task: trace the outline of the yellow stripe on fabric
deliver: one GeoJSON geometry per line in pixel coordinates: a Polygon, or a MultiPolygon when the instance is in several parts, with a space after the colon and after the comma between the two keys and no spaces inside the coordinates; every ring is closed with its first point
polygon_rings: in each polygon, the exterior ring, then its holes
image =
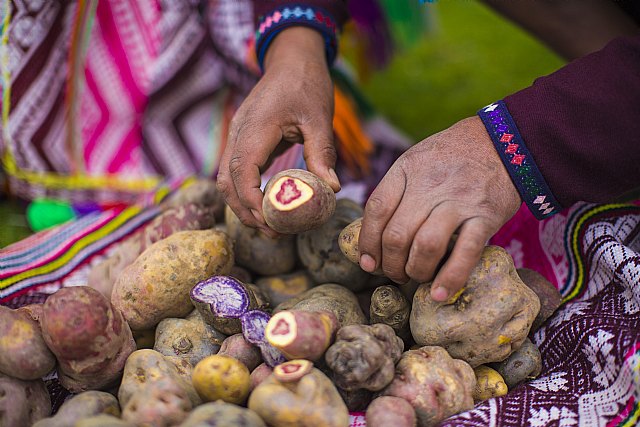
{"type": "Polygon", "coordinates": [[[635,407],[634,411],[617,427],[630,427],[635,426],[637,425],[639,420],[640,420],[640,406],[637,401],[635,407]]]}
{"type": "Polygon", "coordinates": [[[105,237],[121,226],[133,217],[140,213],[142,209],[136,206],[127,208],[109,222],[95,231],[85,236],[73,244],[63,255],[49,263],[42,266],[24,271],[24,272],[8,278],[0,282],[0,289],[4,289],[18,282],[32,277],[46,274],[56,270],[67,263],[83,249],[93,243],[105,237]]]}
{"type": "Polygon", "coordinates": [[[580,256],[579,244],[578,239],[584,223],[596,215],[606,211],[629,206],[628,204],[608,204],[606,205],[602,205],[588,211],[577,221],[572,234],[570,243],[576,264],[576,276],[574,288],[568,295],[563,298],[563,303],[564,303],[576,297],[584,287],[585,273],[584,265],[580,256]]]}
{"type": "Polygon", "coordinates": [[[8,120],[10,108],[10,97],[11,91],[10,78],[10,73],[8,67],[9,60],[8,55],[8,47],[9,29],[11,18],[11,4],[10,0],[5,0],[3,4],[5,13],[3,21],[2,35],[0,41],[0,50],[1,52],[0,65],[2,72],[2,116],[3,138],[5,142],[5,147],[9,147],[8,141],[9,134],[8,124],[8,120]]]}

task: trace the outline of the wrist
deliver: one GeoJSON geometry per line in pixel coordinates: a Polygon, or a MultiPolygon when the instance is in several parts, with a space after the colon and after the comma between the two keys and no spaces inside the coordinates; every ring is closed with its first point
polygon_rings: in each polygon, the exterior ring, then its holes
{"type": "Polygon", "coordinates": [[[275,68],[280,64],[287,66],[301,62],[312,63],[327,67],[327,62],[325,52],[325,42],[321,33],[311,28],[300,26],[285,29],[276,35],[265,55],[264,64],[265,72],[271,68],[275,68]]]}

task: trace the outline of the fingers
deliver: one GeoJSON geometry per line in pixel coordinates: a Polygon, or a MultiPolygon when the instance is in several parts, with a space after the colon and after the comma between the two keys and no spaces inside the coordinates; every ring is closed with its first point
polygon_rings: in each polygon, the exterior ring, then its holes
{"type": "Polygon", "coordinates": [[[485,224],[482,219],[478,218],[472,218],[463,223],[462,227],[451,254],[437,274],[433,282],[431,289],[431,297],[437,301],[445,301],[456,294],[463,287],[472,271],[480,259],[481,254],[486,244],[492,233],[485,224]]]}
{"type": "Polygon", "coordinates": [[[400,168],[392,167],[382,180],[369,198],[365,206],[361,231],[359,239],[360,261],[360,265],[363,270],[372,273],[381,267],[382,253],[382,236],[386,226],[396,210],[403,197],[406,185],[406,177],[400,168]]]}
{"type": "Polygon", "coordinates": [[[304,157],[308,170],[322,179],[336,192],[340,191],[341,187],[339,180],[334,170],[337,156],[334,141],[333,130],[331,126],[331,121],[327,119],[327,123],[313,127],[307,125],[302,128],[304,139],[304,157]]]}

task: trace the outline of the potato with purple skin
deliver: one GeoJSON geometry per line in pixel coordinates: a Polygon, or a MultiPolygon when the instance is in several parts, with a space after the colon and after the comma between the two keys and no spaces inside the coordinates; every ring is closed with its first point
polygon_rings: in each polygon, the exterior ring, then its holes
{"type": "Polygon", "coordinates": [[[464,360],[474,367],[484,364],[503,360],[522,345],[540,308],[540,302],[536,294],[521,281],[516,272],[511,256],[502,248],[495,246],[486,246],[479,261],[461,291],[447,302],[437,302],[431,299],[430,292],[431,282],[421,285],[414,296],[410,320],[411,332],[418,345],[436,345],[444,347],[452,357],[464,360]]]}
{"type": "Polygon", "coordinates": [[[362,290],[369,280],[370,275],[344,256],[338,245],[338,237],[345,226],[355,219],[362,216],[363,210],[360,205],[349,199],[341,199],[337,201],[335,212],[328,221],[316,228],[297,235],[297,252],[300,260],[316,283],[338,283],[355,292],[362,290]]]}
{"type": "Polygon", "coordinates": [[[276,306],[291,298],[295,297],[312,288],[315,285],[305,270],[300,270],[295,272],[283,275],[262,277],[256,281],[256,285],[267,295],[272,307],[276,306]]]}
{"type": "Polygon", "coordinates": [[[175,233],[167,238],[153,244],[138,257],[135,262],[126,268],[118,278],[114,287],[112,298],[113,305],[120,310],[133,330],[151,329],[165,318],[186,316],[194,309],[190,299],[190,291],[199,282],[214,275],[228,274],[234,264],[233,255],[233,246],[230,238],[224,233],[213,230],[195,230],[175,233]]]}
{"type": "Polygon", "coordinates": [[[233,357],[243,363],[249,371],[252,371],[258,367],[262,362],[261,354],[259,349],[247,341],[242,334],[235,334],[226,338],[223,342],[217,354],[233,357]]]}
{"type": "Polygon", "coordinates": [[[286,235],[279,238],[272,238],[254,228],[243,225],[228,205],[225,210],[225,220],[228,234],[234,242],[235,259],[237,264],[261,276],[268,276],[288,273],[294,269],[296,262],[295,236],[286,235]]]}
{"type": "Polygon", "coordinates": [[[334,212],[336,207],[336,198],[334,192],[328,184],[312,173],[301,169],[289,169],[278,173],[269,180],[265,189],[262,207],[265,221],[269,227],[281,234],[296,234],[316,228],[327,222],[334,212]]]}
{"type": "Polygon", "coordinates": [[[116,398],[109,393],[98,391],[89,391],[78,394],[72,397],[64,403],[53,417],[45,418],[34,424],[34,427],[62,427],[73,426],[82,419],[102,414],[105,414],[119,417],[121,413],[119,404],[116,398]]]}
{"type": "Polygon", "coordinates": [[[218,426],[223,427],[266,427],[264,421],[252,410],[221,401],[207,403],[202,405],[192,411],[189,416],[179,427],[214,427],[218,426]]]}
{"type": "Polygon", "coordinates": [[[329,312],[311,312],[299,310],[286,310],[275,314],[269,321],[265,329],[265,336],[269,343],[277,349],[288,359],[304,359],[315,361],[321,359],[329,346],[333,343],[339,324],[334,314],[329,312]]]}
{"type": "Polygon", "coordinates": [[[390,326],[382,324],[374,325],[354,325],[343,327],[338,331],[335,342],[327,351],[325,355],[326,362],[333,372],[333,379],[337,386],[347,391],[351,391],[362,388],[373,391],[380,391],[394,379],[395,366],[402,354],[404,347],[402,339],[398,337],[390,326]]]}
{"type": "Polygon", "coordinates": [[[395,379],[379,394],[385,396],[394,396],[404,399],[412,405],[417,416],[419,426],[424,427],[435,426],[445,419],[457,413],[472,409],[474,405],[472,394],[476,384],[476,379],[473,369],[464,361],[452,358],[443,348],[434,346],[426,346],[416,350],[405,351],[396,367],[395,379]]]}
{"type": "Polygon", "coordinates": [[[155,343],[153,349],[166,356],[176,356],[188,360],[194,367],[201,359],[218,352],[225,338],[225,336],[204,322],[197,310],[193,310],[191,314],[184,319],[176,318],[168,318],[161,321],[156,328],[156,332],[155,343]]]}
{"type": "Polygon", "coordinates": [[[40,326],[26,311],[14,310],[0,305],[0,372],[22,380],[33,380],[41,378],[54,369],[56,363],[56,359],[47,346],[43,338],[40,326]]]}
{"type": "Polygon", "coordinates": [[[338,284],[329,283],[317,286],[305,292],[282,303],[275,308],[274,313],[286,310],[299,310],[315,312],[320,312],[324,311],[333,313],[337,319],[341,327],[357,324],[364,324],[368,323],[367,319],[360,307],[357,296],[350,290],[338,284]]]}
{"type": "Polygon", "coordinates": [[[269,376],[273,373],[273,369],[265,363],[262,363],[253,370],[250,375],[250,393],[261,383],[269,376]]]}
{"type": "Polygon", "coordinates": [[[256,387],[249,397],[248,407],[254,411],[269,425],[275,427],[347,427],[349,423],[349,415],[348,410],[333,383],[319,369],[313,368],[309,372],[297,381],[280,382],[273,373],[256,387]]]}
{"type": "Polygon", "coordinates": [[[373,400],[367,409],[365,418],[367,427],[387,427],[391,426],[398,427],[417,427],[417,420],[415,412],[412,406],[404,399],[392,396],[382,396],[373,400]]]}
{"type": "Polygon", "coordinates": [[[527,338],[521,347],[509,356],[508,358],[501,362],[491,364],[491,367],[497,371],[503,378],[509,389],[515,388],[519,384],[523,382],[532,380],[536,378],[540,375],[542,368],[542,359],[541,354],[536,345],[527,338]]]}
{"type": "Polygon", "coordinates": [[[530,331],[530,335],[537,331],[555,311],[559,308],[562,303],[562,296],[555,286],[539,273],[533,270],[525,268],[518,268],[517,272],[523,283],[535,292],[540,301],[540,311],[534,320],[530,331]]]}
{"type": "Polygon", "coordinates": [[[41,379],[25,381],[4,375],[0,373],[0,425],[5,426],[30,426],[34,423],[50,415],[52,408],[49,394],[45,385],[41,379]]]}
{"type": "Polygon", "coordinates": [[[123,316],[98,290],[85,286],[62,288],[48,298],[43,307],[41,322],[42,332],[45,343],[57,359],[59,380],[62,386],[73,393],[89,390],[95,390],[107,388],[115,384],[120,378],[127,358],[137,348],[131,332],[123,316]]]}
{"type": "Polygon", "coordinates": [[[187,186],[179,189],[167,197],[160,205],[163,211],[173,207],[179,207],[192,204],[208,208],[211,212],[212,218],[217,221],[221,221],[224,215],[225,204],[223,195],[218,191],[215,180],[207,178],[199,178],[187,186]]]}

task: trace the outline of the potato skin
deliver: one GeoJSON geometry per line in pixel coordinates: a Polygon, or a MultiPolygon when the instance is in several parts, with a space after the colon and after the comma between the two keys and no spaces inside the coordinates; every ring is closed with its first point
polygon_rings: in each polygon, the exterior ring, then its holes
{"type": "Polygon", "coordinates": [[[396,334],[400,337],[407,343],[412,339],[410,334],[409,325],[409,320],[411,309],[411,305],[397,286],[385,285],[376,288],[372,294],[369,311],[371,324],[382,323],[391,326],[396,334]]]}
{"type": "Polygon", "coordinates": [[[40,326],[26,311],[14,310],[0,305],[0,372],[22,380],[33,380],[41,378],[50,372],[55,367],[56,359],[47,346],[43,338],[40,326]]]}
{"type": "Polygon", "coordinates": [[[524,342],[522,346],[502,362],[492,364],[491,367],[494,369],[503,377],[506,384],[510,389],[514,388],[519,384],[523,382],[535,379],[540,375],[542,368],[542,359],[541,354],[536,345],[527,338],[524,342]]]}
{"type": "Polygon", "coordinates": [[[389,396],[394,396],[407,400],[414,407],[418,420],[418,426],[425,427],[436,425],[446,418],[460,412],[471,409],[474,405],[472,393],[476,383],[475,375],[472,368],[464,361],[452,358],[443,348],[434,346],[427,346],[414,350],[405,351],[396,367],[396,375],[392,383],[379,394],[389,396]]]}
{"type": "Polygon", "coordinates": [[[288,274],[262,277],[256,281],[256,285],[265,293],[273,307],[278,305],[289,299],[299,295],[313,287],[314,283],[309,276],[307,272],[303,270],[299,270],[288,274]]]}
{"type": "Polygon", "coordinates": [[[0,421],[3,426],[11,427],[16,426],[30,426],[35,422],[49,416],[52,410],[50,397],[44,382],[40,379],[25,381],[0,374],[0,412],[1,416],[0,421]]]}
{"type": "Polygon", "coordinates": [[[73,426],[78,421],[82,419],[101,414],[106,414],[118,417],[120,416],[120,407],[116,398],[109,393],[98,391],[87,391],[72,397],[64,403],[53,417],[43,419],[34,425],[34,427],[60,427],[73,426]]]}
{"type": "Polygon", "coordinates": [[[135,424],[130,423],[120,419],[111,415],[102,414],[100,415],[93,416],[86,418],[84,418],[76,422],[73,427],[135,427],[135,424]]]}
{"type": "Polygon", "coordinates": [[[246,340],[242,334],[231,335],[224,340],[217,354],[233,357],[243,363],[249,371],[252,371],[258,367],[262,362],[262,357],[259,349],[248,342],[246,340]]]}
{"type": "Polygon", "coordinates": [[[267,427],[262,420],[254,411],[232,404],[221,401],[207,403],[202,405],[192,411],[189,416],[179,427],[201,427],[218,425],[217,422],[221,422],[226,426],[230,427],[234,426],[241,427],[267,427]]]}
{"type": "Polygon", "coordinates": [[[540,310],[533,323],[530,331],[530,335],[539,329],[554,312],[559,308],[562,303],[562,296],[555,286],[539,273],[533,270],[525,268],[518,268],[517,272],[523,283],[535,292],[540,301],[540,310]]]}
{"type": "Polygon", "coordinates": [[[476,376],[476,386],[473,393],[473,398],[475,402],[478,402],[495,397],[499,397],[508,394],[508,388],[502,376],[495,370],[485,365],[481,365],[473,369],[476,376]]]}
{"type": "Polygon", "coordinates": [[[246,366],[241,362],[233,357],[221,355],[213,355],[204,359],[196,365],[193,373],[192,380],[196,390],[203,400],[208,401],[214,401],[220,399],[230,403],[239,404],[243,404],[246,400],[249,394],[250,384],[250,373],[246,366]]]}
{"type": "Polygon", "coordinates": [[[57,359],[59,379],[63,387],[74,393],[83,391],[107,388],[119,380],[127,358],[136,348],[132,333],[120,312],[98,291],[87,286],[62,288],[48,298],[43,307],[41,322],[44,341],[57,359]]]}
{"type": "Polygon", "coordinates": [[[349,414],[346,406],[332,382],[318,369],[314,368],[298,381],[283,383],[277,380],[273,374],[268,377],[254,389],[249,398],[248,407],[257,413],[268,425],[276,427],[345,427],[349,425],[349,414]]]}
{"type": "Polygon", "coordinates": [[[294,310],[313,311],[318,312],[325,311],[333,313],[336,317],[341,327],[349,325],[368,323],[366,318],[360,307],[356,295],[348,289],[340,285],[330,283],[317,286],[305,292],[282,303],[275,308],[274,313],[285,310],[294,310]]]}
{"type": "Polygon", "coordinates": [[[214,230],[195,230],[175,233],[167,238],[153,244],[122,272],[115,284],[112,296],[113,305],[120,310],[133,330],[151,329],[163,319],[170,317],[183,317],[189,314],[193,309],[189,293],[192,287],[198,282],[214,275],[227,275],[234,263],[233,246],[230,238],[222,232],[214,230]]]}
{"type": "Polygon", "coordinates": [[[178,427],[188,415],[192,408],[191,402],[187,396],[185,390],[172,380],[167,378],[161,378],[148,387],[144,387],[132,396],[123,407],[122,419],[126,421],[134,423],[138,426],[171,427],[178,427]]]}
{"type": "Polygon", "coordinates": [[[299,169],[289,169],[278,173],[269,180],[265,188],[262,208],[265,221],[269,227],[281,234],[296,234],[316,228],[328,221],[335,211],[336,205],[336,198],[334,192],[328,184],[315,175],[307,171],[299,169]],[[285,211],[279,209],[271,202],[270,195],[274,190],[274,186],[282,177],[286,177],[299,180],[306,184],[312,189],[313,193],[310,199],[301,205],[291,210],[285,211]]]}
{"type": "Polygon", "coordinates": [[[540,308],[540,303],[537,295],[521,281],[517,274],[511,256],[503,249],[496,246],[486,246],[478,263],[472,272],[462,292],[455,301],[443,303],[432,301],[430,294],[430,283],[421,285],[415,293],[410,320],[411,332],[418,345],[436,345],[444,347],[452,357],[464,360],[473,367],[492,362],[503,360],[522,345],[540,308]]]}
{"type": "Polygon", "coordinates": [[[367,427],[386,427],[390,426],[399,427],[417,427],[417,422],[416,415],[414,410],[410,403],[401,398],[393,396],[382,396],[373,400],[366,411],[366,423],[367,427]]]}

